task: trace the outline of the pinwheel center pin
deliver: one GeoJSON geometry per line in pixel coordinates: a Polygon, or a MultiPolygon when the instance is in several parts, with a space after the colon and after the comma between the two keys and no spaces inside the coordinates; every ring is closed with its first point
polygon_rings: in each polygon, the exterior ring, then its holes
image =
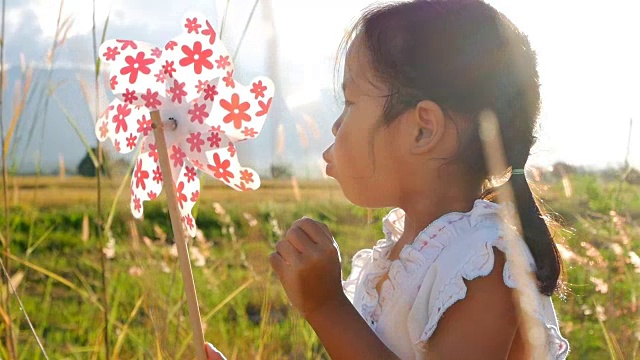
{"type": "Polygon", "coordinates": [[[168,130],[176,130],[176,129],[178,125],[178,120],[173,117],[169,117],[167,121],[163,121],[163,124],[165,131],[168,130]]]}

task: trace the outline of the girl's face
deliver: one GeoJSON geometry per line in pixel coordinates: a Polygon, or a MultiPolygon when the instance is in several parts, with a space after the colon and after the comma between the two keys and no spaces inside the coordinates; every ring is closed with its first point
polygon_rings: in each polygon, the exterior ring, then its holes
{"type": "Polygon", "coordinates": [[[360,39],[356,38],[347,52],[343,82],[345,105],[342,113],[333,125],[332,130],[335,137],[334,143],[324,152],[323,157],[327,163],[327,175],[336,178],[348,200],[357,205],[372,208],[394,206],[398,195],[397,190],[402,164],[402,151],[399,143],[400,137],[398,133],[400,121],[395,121],[389,126],[382,125],[383,108],[388,91],[376,80],[368,61],[368,54],[360,39]]]}

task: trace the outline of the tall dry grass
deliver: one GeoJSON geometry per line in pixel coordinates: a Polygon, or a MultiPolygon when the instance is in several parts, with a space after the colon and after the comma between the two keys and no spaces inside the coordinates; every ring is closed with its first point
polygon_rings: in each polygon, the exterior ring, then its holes
{"type": "MultiPolygon", "coordinates": [[[[3,202],[4,228],[1,235],[4,290],[0,297],[0,310],[5,340],[0,352],[2,358],[48,358],[41,337],[53,356],[99,359],[134,358],[189,358],[190,333],[184,318],[184,300],[176,273],[176,260],[168,238],[161,206],[143,222],[129,222],[126,190],[130,175],[117,179],[104,179],[99,170],[96,179],[69,178],[64,181],[42,177],[38,168],[34,178],[22,178],[10,173],[8,161],[17,149],[14,135],[27,125],[27,145],[33,137],[35,126],[44,126],[50,101],[56,101],[57,84],[50,83],[57,51],[65,43],[72,19],[62,17],[64,1],[60,1],[54,41],[45,61],[49,68],[44,78],[34,79],[31,65],[22,64],[22,82],[13,90],[14,108],[6,134],[2,117],[2,101],[6,87],[4,73],[4,1],[0,49],[0,132],[2,136],[3,202]],[[69,235],[62,230],[72,228],[77,215],[71,207],[81,203],[80,218],[95,218],[95,236],[89,236],[86,248],[73,242],[81,237],[82,231],[69,235]],[[25,252],[11,252],[12,240],[23,235],[19,226],[23,206],[28,217],[25,252]],[[30,104],[39,109],[36,121],[30,125],[23,122],[23,109],[30,104]],[[73,243],[73,253],[57,252],[54,247],[66,242],[73,243]],[[13,208],[8,202],[12,182],[16,200],[23,205],[13,208]],[[43,252],[51,248],[58,259],[49,259],[43,252]],[[60,333],[87,335],[71,340],[60,333]],[[22,314],[12,312],[12,303],[23,310],[22,314]],[[25,336],[22,321],[27,322],[30,333],[25,336]],[[71,315],[76,309],[80,315],[76,319],[71,315]],[[17,344],[25,351],[18,355],[17,344]],[[33,326],[28,314],[36,319],[33,326]]],[[[220,184],[206,184],[199,204],[200,218],[209,233],[198,237],[190,244],[199,287],[206,295],[201,308],[209,339],[225,350],[230,359],[287,357],[322,358],[327,357],[310,328],[298,317],[287,312],[286,301],[264,260],[274,241],[282,235],[282,226],[297,216],[309,214],[331,224],[338,239],[343,239],[343,258],[348,259],[358,248],[370,246],[375,239],[380,212],[356,209],[349,206],[334,183],[285,181],[265,181],[257,198],[230,191],[220,184]]],[[[566,208],[576,212],[575,233],[562,248],[567,262],[572,289],[565,303],[559,303],[562,324],[580,357],[604,349],[612,359],[637,358],[640,329],[637,299],[640,268],[638,221],[624,205],[631,188],[620,182],[613,193],[596,190],[584,200],[585,187],[572,182],[572,175],[565,175],[562,184],[566,208]],[[585,206],[591,209],[585,213],[578,211],[585,206]]],[[[94,97],[86,96],[87,107],[99,114],[100,62],[95,62],[94,97]]],[[[94,1],[92,50],[96,59],[97,37],[94,1]]],[[[317,131],[314,120],[304,117],[307,127],[314,138],[317,131]]],[[[101,147],[92,158],[98,170],[103,163],[101,147]]],[[[77,135],[91,154],[91,142],[78,130],[77,135]]],[[[243,30],[243,40],[256,7],[256,0],[243,30]]],[[[77,130],[77,121],[69,115],[66,120],[77,130]]],[[[101,41],[106,37],[108,17],[103,27],[101,41]]],[[[308,140],[305,129],[295,124],[308,140]]],[[[225,27],[226,7],[220,33],[225,27]]],[[[242,43],[235,47],[236,56],[242,43]]]]}

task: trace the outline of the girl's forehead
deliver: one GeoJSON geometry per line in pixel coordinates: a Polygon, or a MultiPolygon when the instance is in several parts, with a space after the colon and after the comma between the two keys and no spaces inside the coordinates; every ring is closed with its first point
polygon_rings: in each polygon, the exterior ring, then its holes
{"type": "Polygon", "coordinates": [[[372,95],[382,92],[385,87],[376,75],[372,66],[369,53],[360,35],[357,35],[349,47],[346,54],[344,70],[343,89],[348,89],[351,91],[357,91],[366,93],[372,95]]]}

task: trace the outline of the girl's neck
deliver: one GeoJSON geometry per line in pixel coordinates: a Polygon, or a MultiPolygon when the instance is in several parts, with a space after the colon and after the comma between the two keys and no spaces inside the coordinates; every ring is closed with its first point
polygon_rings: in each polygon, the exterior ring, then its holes
{"type": "Polygon", "coordinates": [[[398,241],[398,245],[402,246],[413,242],[419,233],[429,225],[439,218],[448,213],[457,212],[469,212],[473,208],[474,202],[480,195],[480,189],[457,189],[438,194],[426,194],[423,196],[415,196],[401,206],[405,213],[404,228],[403,234],[398,241]]]}

